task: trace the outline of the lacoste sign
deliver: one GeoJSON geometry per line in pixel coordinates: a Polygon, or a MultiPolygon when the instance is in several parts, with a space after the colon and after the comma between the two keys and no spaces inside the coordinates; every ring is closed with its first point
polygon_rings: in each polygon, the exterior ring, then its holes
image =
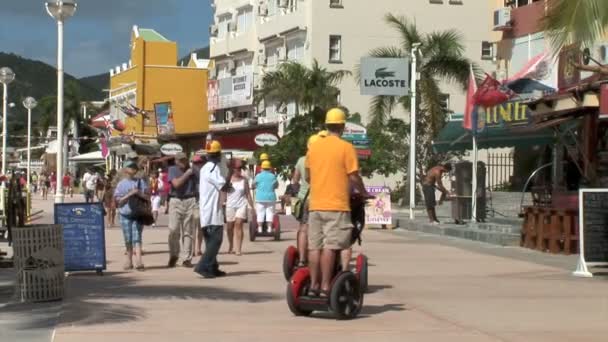
{"type": "Polygon", "coordinates": [[[378,95],[401,96],[407,95],[409,90],[409,59],[405,58],[379,58],[365,57],[361,59],[360,70],[361,79],[360,86],[362,95],[378,95]]]}

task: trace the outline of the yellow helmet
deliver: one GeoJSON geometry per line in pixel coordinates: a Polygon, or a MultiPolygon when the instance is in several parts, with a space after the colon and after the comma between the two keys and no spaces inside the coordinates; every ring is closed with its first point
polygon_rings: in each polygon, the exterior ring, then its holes
{"type": "Polygon", "coordinates": [[[325,124],[345,124],[346,120],[346,115],[342,109],[338,108],[332,108],[326,113],[326,117],[325,124]]]}
{"type": "Polygon", "coordinates": [[[272,167],[271,162],[268,160],[264,160],[261,164],[261,168],[265,170],[273,168],[272,167]]]}
{"type": "Polygon", "coordinates": [[[214,141],[209,142],[206,147],[206,152],[209,153],[217,153],[221,152],[222,148],[220,142],[216,140],[212,140],[214,141]]]}
{"type": "Polygon", "coordinates": [[[327,135],[323,135],[319,134],[322,132],[320,132],[317,134],[311,135],[308,140],[307,145],[308,148],[314,143],[320,139],[325,137],[327,135]]]}
{"type": "Polygon", "coordinates": [[[318,134],[318,136],[323,137],[327,137],[329,134],[330,133],[326,130],[321,130],[318,134]]]}
{"type": "Polygon", "coordinates": [[[269,160],[269,155],[266,153],[262,153],[260,156],[260,160],[262,161],[266,161],[269,160]]]}

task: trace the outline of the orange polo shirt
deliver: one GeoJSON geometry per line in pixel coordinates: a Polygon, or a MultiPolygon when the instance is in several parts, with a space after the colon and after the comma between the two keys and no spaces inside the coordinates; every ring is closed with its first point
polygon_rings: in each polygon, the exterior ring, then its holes
{"type": "Polygon", "coordinates": [[[310,146],[306,159],[306,168],[310,170],[310,202],[309,207],[311,211],[350,211],[350,185],[348,175],[358,171],[359,169],[357,155],[353,145],[335,136],[329,136],[319,140],[310,146]]]}

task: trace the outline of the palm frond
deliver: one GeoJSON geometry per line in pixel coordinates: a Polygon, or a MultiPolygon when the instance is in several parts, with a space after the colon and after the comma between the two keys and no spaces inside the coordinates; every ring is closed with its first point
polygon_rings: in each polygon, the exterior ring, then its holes
{"type": "Polygon", "coordinates": [[[425,57],[430,58],[437,56],[461,56],[465,53],[465,48],[462,42],[464,40],[462,33],[453,29],[437,32],[433,32],[425,36],[422,50],[425,57]]]}
{"type": "Polygon", "coordinates": [[[419,85],[420,89],[420,107],[424,113],[422,120],[424,123],[424,130],[423,134],[427,134],[435,137],[439,132],[445,122],[447,115],[447,113],[442,106],[441,99],[442,92],[436,80],[431,76],[433,75],[426,72],[421,73],[421,77],[419,85]]]}
{"type": "Polygon", "coordinates": [[[584,46],[588,46],[603,38],[605,30],[608,25],[608,1],[604,0],[554,0],[549,2],[549,6],[546,17],[542,20],[542,27],[546,31],[555,55],[564,47],[572,43],[578,43],[584,46]]]}
{"type": "Polygon", "coordinates": [[[392,27],[398,31],[401,37],[401,42],[402,48],[406,51],[410,51],[413,43],[422,42],[422,37],[417,28],[415,22],[410,22],[406,17],[402,16],[396,16],[390,13],[385,16],[385,21],[392,27]]]}
{"type": "Polygon", "coordinates": [[[385,124],[389,118],[400,98],[393,96],[374,96],[371,101],[370,110],[370,121],[381,125],[385,124]]]}
{"type": "Polygon", "coordinates": [[[449,55],[437,55],[429,59],[422,67],[420,70],[434,77],[451,83],[455,83],[462,87],[465,90],[468,84],[468,79],[470,71],[470,66],[474,63],[466,57],[461,57],[449,55]]]}

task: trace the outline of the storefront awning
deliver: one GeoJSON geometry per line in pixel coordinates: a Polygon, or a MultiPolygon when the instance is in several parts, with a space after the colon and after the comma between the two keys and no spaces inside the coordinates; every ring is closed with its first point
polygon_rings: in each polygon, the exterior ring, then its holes
{"type": "MultiPolygon", "coordinates": [[[[517,130],[513,127],[504,125],[506,126],[497,126],[487,127],[481,132],[477,134],[478,149],[514,147],[528,147],[536,145],[544,145],[552,143],[554,134],[552,130],[548,128],[532,131],[523,131],[517,130]]],[[[472,136],[470,132],[462,127],[462,120],[454,120],[448,122],[444,128],[439,133],[433,143],[433,147],[435,151],[440,153],[452,151],[464,151],[472,149],[472,136]]]]}

